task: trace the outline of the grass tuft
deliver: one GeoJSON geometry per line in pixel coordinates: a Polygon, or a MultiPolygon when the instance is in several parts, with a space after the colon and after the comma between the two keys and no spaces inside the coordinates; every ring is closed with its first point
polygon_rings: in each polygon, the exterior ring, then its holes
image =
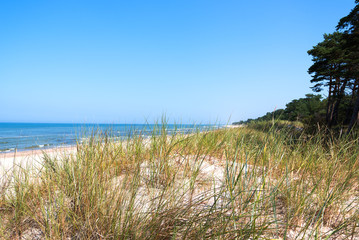
{"type": "Polygon", "coordinates": [[[355,239],[359,237],[358,226],[359,222],[359,148],[358,139],[348,136],[337,138],[329,138],[321,133],[309,136],[295,128],[277,127],[273,123],[271,127],[257,126],[181,134],[177,132],[170,134],[161,126],[154,128],[151,138],[143,138],[141,134],[119,141],[112,139],[110,133],[96,133],[85,143],[78,145],[75,154],[53,156],[44,154],[40,168],[33,170],[18,167],[1,179],[0,194],[0,237],[4,239],[333,239],[355,239]]]}

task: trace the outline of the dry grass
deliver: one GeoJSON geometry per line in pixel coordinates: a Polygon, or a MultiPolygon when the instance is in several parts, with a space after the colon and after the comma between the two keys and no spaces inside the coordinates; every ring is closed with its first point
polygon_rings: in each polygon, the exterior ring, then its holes
{"type": "Polygon", "coordinates": [[[285,129],[271,129],[265,132],[248,128],[237,128],[185,135],[176,134],[170,135],[160,129],[155,130],[150,139],[144,139],[140,136],[121,142],[112,141],[108,136],[99,134],[87,143],[79,146],[76,155],[54,158],[45,155],[41,169],[35,173],[24,169],[13,171],[6,182],[5,175],[2,180],[4,187],[0,188],[0,237],[6,239],[213,239],[359,239],[358,225],[359,203],[359,156],[359,144],[356,138],[326,139],[320,134],[305,138],[285,129]]]}

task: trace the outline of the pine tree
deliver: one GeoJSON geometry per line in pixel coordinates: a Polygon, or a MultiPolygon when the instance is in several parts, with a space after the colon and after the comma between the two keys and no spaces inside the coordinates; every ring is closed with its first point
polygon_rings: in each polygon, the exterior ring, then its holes
{"type": "Polygon", "coordinates": [[[359,0],[355,0],[356,5],[347,16],[343,17],[339,22],[337,26],[337,30],[341,30],[343,33],[343,37],[346,41],[345,48],[348,52],[347,59],[347,66],[348,70],[347,73],[353,80],[350,85],[352,92],[352,96],[353,106],[351,119],[348,128],[348,132],[350,132],[354,125],[354,124],[359,122],[359,0]]]}
{"type": "Polygon", "coordinates": [[[328,87],[328,95],[327,108],[326,121],[329,128],[336,124],[338,120],[338,111],[341,101],[345,94],[345,90],[349,83],[349,79],[346,75],[347,68],[346,63],[347,52],[344,47],[345,43],[345,40],[342,33],[338,32],[334,32],[333,34],[324,34],[324,40],[308,51],[308,54],[312,56],[313,64],[308,71],[312,76],[311,82],[316,84],[312,88],[314,92],[319,92],[323,90],[324,87],[328,87]]]}

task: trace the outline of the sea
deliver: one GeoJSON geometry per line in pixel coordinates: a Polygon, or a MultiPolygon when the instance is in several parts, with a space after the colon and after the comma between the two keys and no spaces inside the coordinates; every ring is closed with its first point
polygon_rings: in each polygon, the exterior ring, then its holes
{"type": "Polygon", "coordinates": [[[201,131],[199,132],[221,128],[221,125],[203,124],[198,125],[194,124],[86,124],[54,123],[0,123],[0,153],[41,149],[45,149],[57,147],[62,147],[73,146],[79,143],[82,143],[92,136],[100,134],[106,134],[115,140],[126,139],[140,135],[145,138],[155,134],[159,134],[164,131],[169,134],[178,133],[184,133],[186,134],[201,131]]]}

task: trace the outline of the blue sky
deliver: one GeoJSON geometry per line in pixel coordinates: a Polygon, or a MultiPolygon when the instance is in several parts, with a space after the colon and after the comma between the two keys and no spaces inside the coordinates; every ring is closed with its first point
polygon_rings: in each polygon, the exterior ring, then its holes
{"type": "Polygon", "coordinates": [[[275,109],[282,108],[290,101],[311,92],[310,76],[306,72],[312,61],[306,51],[321,41],[323,34],[333,32],[338,21],[354,7],[354,0],[310,0],[294,1],[290,0],[226,1],[211,0],[131,1],[65,1],[30,1],[0,1],[0,122],[55,122],[140,123],[157,120],[165,114],[170,121],[197,123],[236,121],[257,117],[275,109]]]}

